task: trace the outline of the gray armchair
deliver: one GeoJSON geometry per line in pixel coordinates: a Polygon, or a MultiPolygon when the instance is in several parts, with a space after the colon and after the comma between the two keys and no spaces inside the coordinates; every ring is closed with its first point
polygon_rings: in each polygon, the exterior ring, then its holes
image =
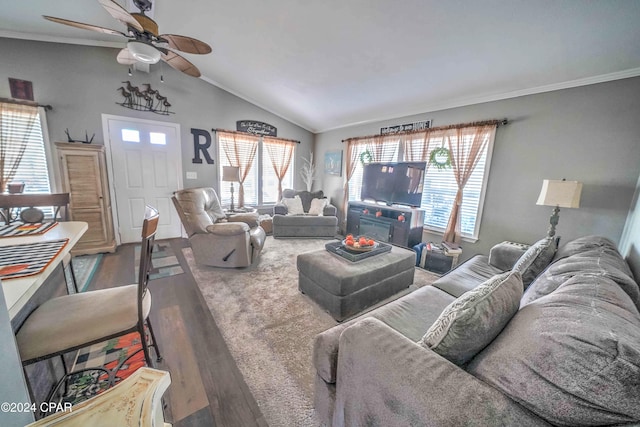
{"type": "Polygon", "coordinates": [[[265,232],[258,224],[258,217],[257,213],[235,214],[228,216],[222,210],[217,194],[213,188],[204,187],[175,191],[172,200],[189,238],[195,259],[197,263],[211,266],[232,268],[250,266],[258,257],[264,244],[266,236],[265,232]]]}
{"type": "Polygon", "coordinates": [[[273,227],[273,234],[274,238],[285,237],[315,237],[332,238],[336,236],[338,223],[337,212],[337,208],[328,202],[322,210],[322,215],[308,215],[313,199],[324,199],[324,195],[322,191],[311,192],[305,191],[298,191],[286,188],[283,192],[283,199],[291,199],[297,196],[300,197],[304,213],[293,215],[289,210],[286,204],[281,201],[274,206],[273,227]]]}

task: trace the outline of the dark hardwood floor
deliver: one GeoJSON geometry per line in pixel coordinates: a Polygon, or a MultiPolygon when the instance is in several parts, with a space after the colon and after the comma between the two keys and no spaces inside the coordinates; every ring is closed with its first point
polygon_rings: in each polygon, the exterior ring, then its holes
{"type": "MultiPolygon", "coordinates": [[[[198,426],[264,426],[268,425],[235,363],[182,255],[182,248],[189,243],[182,239],[168,240],[185,273],[150,281],[149,288],[152,294],[151,320],[163,358],[156,367],[170,372],[172,382],[165,395],[165,419],[175,427],[198,426]]],[[[120,246],[115,254],[105,254],[88,289],[101,289],[123,284],[135,283],[134,274],[134,244],[120,246]]]]}

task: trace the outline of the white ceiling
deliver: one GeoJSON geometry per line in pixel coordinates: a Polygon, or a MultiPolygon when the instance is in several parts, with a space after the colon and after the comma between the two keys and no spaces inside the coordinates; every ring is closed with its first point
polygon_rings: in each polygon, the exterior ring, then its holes
{"type": "MultiPolygon", "coordinates": [[[[203,40],[213,46],[213,54],[202,56],[185,54],[201,71],[204,79],[313,132],[320,132],[351,125],[557,89],[640,75],[640,0],[587,1],[583,0],[334,0],[311,1],[290,0],[156,0],[155,17],[162,33],[182,34],[203,40]]],[[[115,46],[125,46],[124,39],[60,25],[42,19],[41,15],[49,15],[125,31],[125,27],[115,20],[94,0],[1,0],[0,36],[62,42],[115,46]]]]}

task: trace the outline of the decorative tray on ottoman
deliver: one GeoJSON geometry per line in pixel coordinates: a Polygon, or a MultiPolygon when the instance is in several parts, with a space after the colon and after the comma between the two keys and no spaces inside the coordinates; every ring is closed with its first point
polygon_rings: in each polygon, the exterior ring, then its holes
{"type": "Polygon", "coordinates": [[[392,245],[381,242],[376,242],[376,246],[371,250],[364,252],[356,252],[352,250],[345,249],[345,244],[341,241],[333,241],[325,244],[326,250],[352,262],[356,262],[384,253],[391,251],[392,245]]]}

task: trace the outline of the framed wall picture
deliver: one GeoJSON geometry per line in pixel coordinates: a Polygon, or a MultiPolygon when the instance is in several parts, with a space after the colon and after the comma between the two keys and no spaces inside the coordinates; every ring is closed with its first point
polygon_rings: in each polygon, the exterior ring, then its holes
{"type": "Polygon", "coordinates": [[[9,82],[11,97],[15,99],[34,101],[33,89],[32,82],[24,80],[9,78],[9,82]]]}
{"type": "Polygon", "coordinates": [[[341,176],[342,166],[342,149],[337,151],[331,151],[325,153],[325,173],[330,175],[341,176]]]}

